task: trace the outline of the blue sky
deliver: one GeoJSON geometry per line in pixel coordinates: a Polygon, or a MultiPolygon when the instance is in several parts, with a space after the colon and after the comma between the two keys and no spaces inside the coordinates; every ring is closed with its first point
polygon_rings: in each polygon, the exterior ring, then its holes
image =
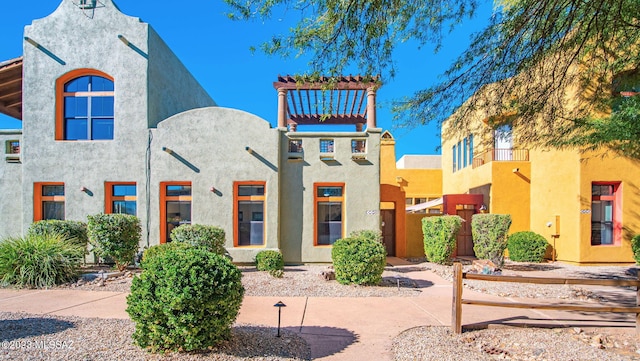
{"type": "MultiPolygon", "coordinates": [[[[223,0],[204,0],[193,2],[162,0],[114,0],[121,11],[128,15],[139,17],[154,28],[220,106],[240,109],[260,116],[275,126],[277,122],[277,94],[272,84],[279,75],[304,73],[308,69],[306,60],[265,56],[259,52],[251,53],[250,47],[259,45],[273,34],[286,32],[295,19],[295,13],[274,13],[273,19],[264,23],[260,21],[244,22],[228,20],[225,13],[228,9],[223,0]]],[[[440,53],[434,54],[431,48],[418,49],[415,43],[408,42],[400,45],[395,56],[396,66],[396,76],[392,79],[386,79],[378,94],[378,126],[386,130],[390,130],[396,139],[396,158],[406,154],[437,154],[440,143],[436,125],[423,126],[410,130],[393,128],[389,102],[394,99],[411,94],[434,83],[456,55],[463,51],[469,40],[469,34],[479,29],[491,12],[493,1],[485,0],[486,4],[478,12],[475,19],[446,38],[440,53]]],[[[34,19],[45,17],[57,8],[59,0],[30,0],[26,1],[5,1],[0,17],[0,61],[11,59],[22,55],[23,28],[34,19]]],[[[0,114],[0,129],[21,128],[21,122],[0,114]]]]}

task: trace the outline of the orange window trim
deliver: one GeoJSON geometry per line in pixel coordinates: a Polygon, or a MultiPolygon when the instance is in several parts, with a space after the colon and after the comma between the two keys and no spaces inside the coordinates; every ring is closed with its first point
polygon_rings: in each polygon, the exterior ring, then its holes
{"type": "Polygon", "coordinates": [[[136,185],[136,182],[104,182],[105,192],[105,214],[113,213],[113,201],[136,201],[138,196],[113,196],[113,185],[136,185]]]}
{"type": "Polygon", "coordinates": [[[64,186],[64,182],[34,182],[34,200],[33,207],[34,211],[33,216],[33,220],[34,222],[42,220],[44,218],[42,205],[44,201],[64,201],[66,196],[42,196],[42,190],[43,186],[64,186]]]}
{"type": "MultiPolygon", "coordinates": [[[[246,248],[255,247],[253,248],[264,247],[262,246],[239,246],[238,242],[239,238],[238,210],[238,201],[266,201],[266,181],[234,181],[233,186],[233,215],[232,213],[233,221],[233,233],[234,247],[241,247],[246,248]],[[250,186],[252,185],[262,185],[265,189],[265,194],[261,196],[239,196],[239,186],[250,186]]],[[[266,236],[266,225],[265,223],[263,230],[263,245],[267,243],[264,240],[266,236]]],[[[265,208],[263,218],[263,222],[266,223],[266,209],[265,208]]]]}
{"type": "MultiPolygon", "coordinates": [[[[55,112],[56,116],[55,121],[55,140],[64,140],[64,98],[65,94],[73,94],[64,92],[64,85],[71,80],[83,76],[91,75],[100,76],[108,79],[114,82],[114,78],[103,72],[95,69],[83,68],[72,70],[58,78],[55,85],[56,87],[55,93],[56,103],[56,108],[55,112]]],[[[90,94],[94,95],[97,93],[92,93],[90,94]]],[[[114,93],[110,92],[110,95],[114,93]]]]}
{"type": "Polygon", "coordinates": [[[331,245],[318,245],[318,202],[342,202],[342,217],[341,215],[342,223],[342,236],[344,236],[345,230],[345,209],[344,205],[345,189],[345,183],[326,182],[324,183],[314,183],[314,227],[313,231],[314,235],[314,247],[331,247],[331,245]],[[342,197],[318,197],[318,187],[342,187],[342,197]]]}
{"type": "Polygon", "coordinates": [[[186,181],[169,181],[165,182],[160,182],[160,202],[159,206],[160,212],[160,220],[159,224],[160,228],[160,244],[166,243],[166,232],[167,216],[166,201],[191,201],[193,197],[189,196],[167,196],[166,189],[167,191],[167,186],[173,185],[190,186],[192,185],[191,182],[186,181]]]}

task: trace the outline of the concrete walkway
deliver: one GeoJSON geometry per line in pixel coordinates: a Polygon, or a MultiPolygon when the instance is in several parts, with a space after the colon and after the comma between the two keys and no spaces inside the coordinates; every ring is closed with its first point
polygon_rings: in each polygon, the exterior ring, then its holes
{"type": "MultiPolygon", "coordinates": [[[[237,322],[241,324],[264,325],[277,328],[277,310],[273,305],[279,301],[284,302],[281,324],[283,328],[301,335],[310,346],[313,359],[328,360],[360,360],[364,357],[373,357],[377,360],[393,360],[390,351],[393,338],[403,331],[418,326],[449,326],[451,321],[452,285],[430,271],[412,271],[405,274],[423,286],[419,297],[379,297],[357,298],[301,297],[245,297],[237,322]]],[[[16,290],[0,289],[0,311],[69,316],[127,319],[126,306],[127,293],[66,290],[16,290]]],[[[519,326],[526,325],[561,327],[613,327],[624,332],[635,333],[635,316],[630,314],[591,314],[475,306],[463,306],[463,326],[476,327],[487,323],[519,326]]],[[[506,300],[498,297],[465,290],[463,298],[490,300],[506,300]]],[[[396,265],[398,268],[411,266],[396,265]]]]}

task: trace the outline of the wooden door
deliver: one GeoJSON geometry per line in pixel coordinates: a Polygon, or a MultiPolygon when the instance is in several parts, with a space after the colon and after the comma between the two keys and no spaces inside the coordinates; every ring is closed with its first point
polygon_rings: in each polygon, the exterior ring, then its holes
{"type": "Polygon", "coordinates": [[[476,212],[472,209],[461,209],[457,211],[457,215],[464,219],[464,221],[458,233],[457,238],[457,245],[456,256],[475,256],[473,249],[473,241],[471,227],[471,221],[472,215],[476,212]]]}
{"type": "Polygon", "coordinates": [[[387,252],[387,256],[395,256],[395,208],[390,210],[381,210],[382,222],[382,230],[383,242],[385,246],[387,252]]]}

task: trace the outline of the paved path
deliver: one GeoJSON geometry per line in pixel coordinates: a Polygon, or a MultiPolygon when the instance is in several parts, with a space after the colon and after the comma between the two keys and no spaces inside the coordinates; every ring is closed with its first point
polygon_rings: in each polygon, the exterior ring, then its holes
{"type": "MultiPolygon", "coordinates": [[[[237,323],[263,325],[277,327],[277,310],[273,305],[281,300],[287,305],[282,310],[282,328],[301,334],[310,345],[313,359],[326,360],[360,360],[366,357],[373,357],[377,360],[392,360],[390,350],[393,338],[404,330],[423,325],[450,326],[452,285],[430,271],[405,273],[425,286],[418,297],[379,297],[357,298],[301,297],[245,297],[237,323]]],[[[0,311],[19,312],[51,315],[126,319],[126,293],[64,290],[14,290],[0,289],[0,311]]],[[[475,306],[463,306],[463,325],[470,326],[486,324],[527,325],[595,327],[615,327],[631,333],[635,331],[635,316],[625,314],[589,314],[475,306]]],[[[505,300],[499,297],[465,290],[463,298],[505,300]]]]}

